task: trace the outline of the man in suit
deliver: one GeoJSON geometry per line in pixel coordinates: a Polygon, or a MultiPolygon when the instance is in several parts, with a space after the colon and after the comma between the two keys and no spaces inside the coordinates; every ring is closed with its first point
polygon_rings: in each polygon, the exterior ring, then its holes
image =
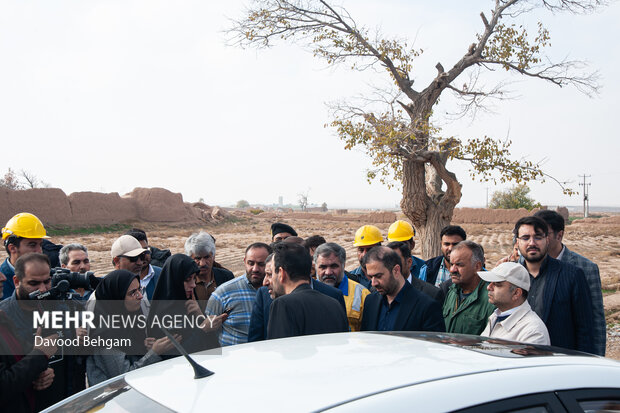
{"type": "Polygon", "coordinates": [[[540,218],[548,224],[548,255],[553,258],[580,268],[584,273],[589,289],[590,296],[592,303],[594,336],[593,336],[595,351],[593,353],[604,357],[606,348],[606,325],[603,302],[599,269],[597,265],[588,259],[570,250],[562,243],[565,227],[564,219],[561,215],[554,211],[548,210],[540,210],[533,215],[540,218]]]}
{"type": "Polygon", "coordinates": [[[313,262],[306,249],[301,245],[290,243],[279,243],[274,246],[273,271],[271,286],[275,299],[271,306],[268,327],[267,338],[271,339],[315,334],[345,332],[349,331],[346,314],[341,305],[334,299],[311,288],[310,283],[310,269],[313,262]]]}
{"type": "MultiPolygon", "coordinates": [[[[259,288],[253,308],[250,323],[248,338],[249,342],[265,340],[267,335],[270,308],[274,298],[271,280],[273,273],[273,253],[267,257],[265,271],[265,277],[263,280],[263,287],[259,288]]],[[[346,312],[345,302],[341,291],[322,282],[312,279],[310,284],[313,289],[337,300],[346,312]]]]}
{"type": "Polygon", "coordinates": [[[583,271],[579,268],[552,258],[548,253],[548,227],[545,221],[537,217],[531,216],[519,219],[515,225],[514,234],[517,238],[520,253],[524,260],[524,265],[530,275],[531,286],[528,296],[528,301],[533,309],[543,321],[547,327],[552,345],[591,353],[595,351],[593,339],[592,314],[592,305],[589,290],[583,271]]]}
{"type": "Polygon", "coordinates": [[[440,233],[442,255],[426,260],[426,268],[421,270],[419,277],[420,279],[438,287],[444,282],[451,279],[450,266],[450,254],[454,246],[460,242],[466,240],[466,232],[462,227],[454,225],[450,225],[443,228],[440,233]]]}
{"type": "Polygon", "coordinates": [[[435,331],[442,332],[446,330],[439,303],[413,287],[406,281],[401,272],[402,260],[397,253],[387,247],[377,246],[368,251],[362,261],[373,287],[377,290],[366,298],[362,320],[361,331],[435,331]]]}
{"type": "Polygon", "coordinates": [[[207,303],[211,295],[217,287],[234,278],[233,272],[223,268],[218,268],[214,266],[216,249],[214,238],[208,233],[201,231],[201,232],[192,234],[185,242],[185,254],[191,257],[199,267],[201,271],[197,274],[196,281],[196,285],[194,292],[200,308],[204,312],[207,303]]]}
{"type": "MultiPolygon", "coordinates": [[[[406,270],[402,272],[407,282],[409,282],[412,286],[435,300],[441,305],[443,304],[444,294],[441,289],[425,281],[418,279],[411,271],[407,274],[406,270]]],[[[411,250],[408,243],[399,241],[394,241],[387,244],[387,247],[391,249],[398,254],[402,261],[402,269],[412,268],[412,259],[411,250]]]]}

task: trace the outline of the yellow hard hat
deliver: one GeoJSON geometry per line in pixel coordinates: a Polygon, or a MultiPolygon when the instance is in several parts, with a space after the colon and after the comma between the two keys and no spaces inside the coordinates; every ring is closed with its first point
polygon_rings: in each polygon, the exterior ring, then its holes
{"type": "Polygon", "coordinates": [[[375,226],[371,225],[364,225],[356,231],[354,242],[354,246],[365,246],[377,244],[382,242],[383,240],[380,229],[375,226]]]}
{"type": "Polygon", "coordinates": [[[35,215],[28,213],[19,213],[14,216],[7,222],[5,227],[2,230],[2,239],[4,240],[12,235],[23,238],[37,239],[42,238],[50,238],[46,235],[46,231],[42,223],[35,215]]]}
{"type": "Polygon", "coordinates": [[[412,225],[405,221],[401,220],[397,220],[389,227],[388,234],[388,241],[407,241],[415,236],[415,231],[412,225]]]}

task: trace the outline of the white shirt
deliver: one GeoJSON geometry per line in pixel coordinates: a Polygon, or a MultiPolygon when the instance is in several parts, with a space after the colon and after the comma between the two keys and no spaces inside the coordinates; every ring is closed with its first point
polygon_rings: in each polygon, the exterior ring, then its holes
{"type": "Polygon", "coordinates": [[[550,340],[547,328],[544,323],[540,318],[531,308],[527,300],[519,306],[505,312],[513,310],[509,317],[502,321],[496,323],[497,317],[502,313],[497,309],[492,313],[485,329],[481,334],[483,336],[535,344],[550,345],[550,340]]]}

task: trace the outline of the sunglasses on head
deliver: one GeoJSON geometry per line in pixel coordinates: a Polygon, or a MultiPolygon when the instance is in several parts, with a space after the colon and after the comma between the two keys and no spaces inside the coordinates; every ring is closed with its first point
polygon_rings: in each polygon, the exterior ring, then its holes
{"type": "Polygon", "coordinates": [[[135,262],[139,259],[141,259],[143,261],[145,260],[146,252],[144,252],[139,255],[134,257],[125,256],[121,255],[120,257],[122,257],[126,258],[131,262],[135,262]]]}

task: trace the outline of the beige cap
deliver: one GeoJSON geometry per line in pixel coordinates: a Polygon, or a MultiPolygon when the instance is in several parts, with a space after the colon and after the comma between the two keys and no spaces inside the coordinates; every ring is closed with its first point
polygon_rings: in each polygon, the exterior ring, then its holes
{"type": "Polygon", "coordinates": [[[491,271],[482,271],[478,272],[479,277],[485,281],[490,282],[501,282],[506,281],[529,292],[530,284],[530,275],[524,266],[518,263],[512,262],[506,262],[499,265],[491,271]]]}
{"type": "Polygon", "coordinates": [[[130,235],[121,235],[113,244],[111,250],[111,254],[112,258],[120,256],[135,257],[148,250],[143,248],[140,243],[137,239],[130,235]]]}

